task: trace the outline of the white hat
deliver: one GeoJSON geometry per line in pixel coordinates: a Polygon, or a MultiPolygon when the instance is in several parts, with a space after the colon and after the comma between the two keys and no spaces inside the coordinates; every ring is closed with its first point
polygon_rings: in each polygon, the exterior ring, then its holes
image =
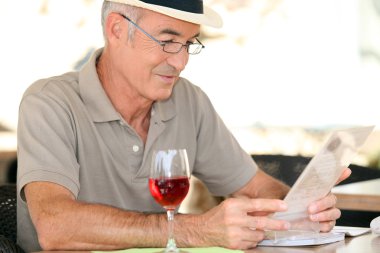
{"type": "Polygon", "coordinates": [[[222,19],[219,14],[210,8],[203,5],[203,0],[146,0],[142,1],[138,0],[105,0],[108,1],[115,2],[143,8],[157,12],[174,18],[186,21],[192,23],[209,26],[217,28],[221,27],[223,23],[222,19]]]}

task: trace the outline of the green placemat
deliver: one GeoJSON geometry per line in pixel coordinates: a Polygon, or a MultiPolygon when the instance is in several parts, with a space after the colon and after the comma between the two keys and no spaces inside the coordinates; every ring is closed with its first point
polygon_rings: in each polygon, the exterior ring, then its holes
{"type": "MultiPolygon", "coordinates": [[[[181,248],[181,250],[186,251],[189,253],[243,253],[243,251],[238,250],[234,250],[218,247],[209,247],[205,248],[181,248]]],[[[137,249],[130,249],[114,251],[111,251],[112,252],[117,253],[153,253],[162,251],[164,249],[156,248],[141,248],[137,249]]],[[[101,251],[93,251],[93,253],[101,253],[101,251]]],[[[110,251],[106,251],[109,253],[110,251]]]]}

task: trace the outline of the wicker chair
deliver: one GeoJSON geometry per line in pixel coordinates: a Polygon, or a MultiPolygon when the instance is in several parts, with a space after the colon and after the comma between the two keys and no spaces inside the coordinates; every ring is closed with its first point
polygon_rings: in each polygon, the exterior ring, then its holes
{"type": "Polygon", "coordinates": [[[263,155],[252,155],[252,157],[260,168],[267,173],[272,176],[290,186],[294,184],[297,179],[310,160],[312,158],[300,156],[275,155],[267,154],[263,155]]]}
{"type": "MultiPolygon", "coordinates": [[[[274,155],[266,154],[264,155],[252,155],[252,157],[256,162],[260,168],[264,170],[265,172],[289,185],[293,185],[296,180],[310,161],[311,157],[296,156],[280,155],[274,155]]],[[[340,183],[340,185],[357,182],[379,178],[380,178],[380,169],[376,168],[373,168],[352,164],[348,167],[352,170],[351,176],[347,179],[340,183]]]]}
{"type": "Polygon", "coordinates": [[[8,184],[6,185],[0,185],[0,253],[4,253],[25,252],[16,244],[17,234],[17,221],[16,200],[17,202],[16,195],[16,184],[8,184]]]}

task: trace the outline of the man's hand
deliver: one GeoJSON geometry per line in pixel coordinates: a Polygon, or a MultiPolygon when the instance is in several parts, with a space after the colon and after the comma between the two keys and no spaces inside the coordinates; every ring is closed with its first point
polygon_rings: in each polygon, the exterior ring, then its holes
{"type": "Polygon", "coordinates": [[[286,230],[289,228],[289,224],[284,221],[270,219],[268,216],[262,216],[263,213],[271,213],[284,211],[288,208],[283,200],[265,199],[233,198],[229,198],[216,207],[203,214],[200,225],[205,229],[201,232],[207,246],[216,245],[233,249],[249,249],[257,246],[257,243],[264,239],[264,230],[286,230]]]}
{"type": "Polygon", "coordinates": [[[340,210],[336,208],[335,209],[336,200],[336,196],[330,193],[325,197],[311,204],[308,208],[309,216],[311,221],[316,221],[320,222],[321,227],[320,228],[321,232],[327,232],[331,230],[335,225],[337,219],[340,218],[341,214],[340,210]]]}
{"type": "MultiPolygon", "coordinates": [[[[335,207],[337,200],[336,196],[331,193],[325,197],[313,203],[308,207],[308,211],[310,215],[310,220],[320,222],[321,228],[320,226],[322,232],[327,232],[332,230],[336,223],[336,221],[341,215],[341,211],[335,207]]],[[[348,178],[351,174],[351,170],[348,168],[343,171],[343,172],[336,184],[337,184],[348,178]]]]}

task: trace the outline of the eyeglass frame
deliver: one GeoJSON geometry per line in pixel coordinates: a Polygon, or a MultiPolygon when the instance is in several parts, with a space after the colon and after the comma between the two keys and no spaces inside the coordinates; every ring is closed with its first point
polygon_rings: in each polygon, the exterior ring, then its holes
{"type": "Polygon", "coordinates": [[[131,23],[138,29],[142,32],[148,37],[155,42],[161,46],[162,46],[162,50],[167,53],[174,54],[175,54],[179,53],[182,49],[184,47],[186,48],[186,52],[189,54],[194,55],[199,54],[205,46],[201,43],[198,38],[196,38],[194,39],[198,42],[196,43],[191,43],[183,44],[179,42],[171,41],[173,42],[166,42],[160,41],[155,38],[147,32],[136,23],[133,21],[128,17],[123,14],[119,13],[121,16],[131,23]],[[171,51],[165,51],[165,46],[170,44],[178,44],[182,46],[180,47],[179,47],[178,51],[175,52],[171,51]],[[198,50],[194,52],[193,53],[189,52],[189,47],[192,45],[196,45],[198,46],[198,50]]]}

